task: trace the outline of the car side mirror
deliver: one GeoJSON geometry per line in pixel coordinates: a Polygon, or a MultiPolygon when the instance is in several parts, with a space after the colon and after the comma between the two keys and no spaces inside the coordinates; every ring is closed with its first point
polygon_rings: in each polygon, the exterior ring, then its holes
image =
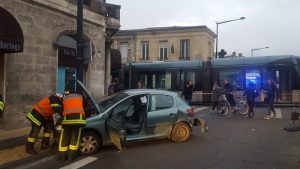
{"type": "Polygon", "coordinates": [[[104,120],[108,119],[109,115],[106,113],[102,115],[102,119],[104,120]]]}

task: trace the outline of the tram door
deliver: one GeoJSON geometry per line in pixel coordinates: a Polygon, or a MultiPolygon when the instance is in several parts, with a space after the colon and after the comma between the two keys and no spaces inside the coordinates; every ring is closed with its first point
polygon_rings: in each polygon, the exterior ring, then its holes
{"type": "Polygon", "coordinates": [[[291,76],[288,70],[286,70],[282,69],[284,70],[276,70],[271,72],[271,76],[270,77],[275,81],[277,89],[276,94],[276,101],[279,102],[291,102],[291,76]]]}

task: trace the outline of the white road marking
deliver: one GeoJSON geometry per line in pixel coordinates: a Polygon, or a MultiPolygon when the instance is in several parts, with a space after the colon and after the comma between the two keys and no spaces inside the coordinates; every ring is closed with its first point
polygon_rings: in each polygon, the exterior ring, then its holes
{"type": "Polygon", "coordinates": [[[196,112],[207,109],[209,107],[193,107],[194,111],[195,112],[196,112]]]}
{"type": "Polygon", "coordinates": [[[282,119],[282,112],[280,108],[275,108],[276,116],[275,118],[280,119],[282,119]]]}
{"type": "Polygon", "coordinates": [[[32,167],[40,165],[42,163],[55,159],[56,156],[49,156],[51,157],[44,158],[40,160],[27,164],[24,165],[24,164],[21,166],[14,168],[17,169],[23,169],[32,168],[32,167]]]}
{"type": "Polygon", "coordinates": [[[83,159],[82,159],[67,166],[60,168],[61,169],[77,169],[90,163],[98,159],[99,158],[93,157],[87,157],[83,159]]]}

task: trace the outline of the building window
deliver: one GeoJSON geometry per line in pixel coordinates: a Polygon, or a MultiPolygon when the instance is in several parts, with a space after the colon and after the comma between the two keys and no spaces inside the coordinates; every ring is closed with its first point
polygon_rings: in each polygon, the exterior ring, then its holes
{"type": "Polygon", "coordinates": [[[129,54],[128,47],[128,43],[126,42],[121,42],[120,45],[120,49],[121,55],[122,63],[127,63],[128,61],[128,52],[129,54]]]}
{"type": "Polygon", "coordinates": [[[141,60],[148,60],[149,58],[149,42],[142,42],[141,45],[141,60]]]}
{"type": "Polygon", "coordinates": [[[186,40],[181,40],[180,43],[180,58],[178,59],[182,59],[189,60],[190,58],[189,54],[190,52],[189,53],[190,47],[190,43],[189,39],[184,39],[186,40]]]}
{"type": "Polygon", "coordinates": [[[159,58],[159,60],[167,60],[168,58],[168,42],[166,41],[162,41],[164,42],[160,42],[159,58]]]}

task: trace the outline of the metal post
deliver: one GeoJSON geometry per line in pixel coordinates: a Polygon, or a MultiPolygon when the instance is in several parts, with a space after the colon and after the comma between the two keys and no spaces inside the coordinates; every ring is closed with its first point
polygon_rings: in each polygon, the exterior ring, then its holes
{"type": "Polygon", "coordinates": [[[84,45],[83,38],[83,0],[78,0],[77,3],[77,50],[76,65],[77,79],[82,82],[83,80],[83,43],[84,45]]]}
{"type": "Polygon", "coordinates": [[[132,63],[130,60],[129,65],[129,87],[128,85],[129,89],[131,89],[131,85],[132,81],[131,83],[132,79],[132,63]]]}
{"type": "Polygon", "coordinates": [[[218,24],[216,21],[216,45],[215,58],[216,60],[218,57],[218,24]]]}

